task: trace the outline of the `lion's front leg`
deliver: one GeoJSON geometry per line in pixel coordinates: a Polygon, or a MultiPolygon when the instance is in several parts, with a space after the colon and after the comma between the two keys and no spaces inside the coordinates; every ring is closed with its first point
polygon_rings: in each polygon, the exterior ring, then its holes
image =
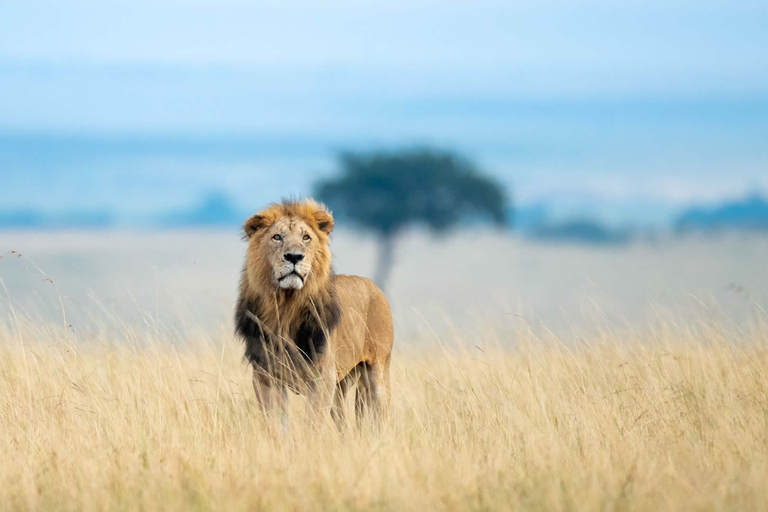
{"type": "Polygon", "coordinates": [[[312,382],[308,383],[307,396],[307,415],[309,420],[313,425],[318,427],[324,423],[331,414],[337,384],[334,364],[325,364],[321,366],[312,382]]]}
{"type": "Polygon", "coordinates": [[[287,390],[285,386],[276,382],[266,375],[254,369],[252,381],[259,408],[264,415],[269,416],[279,412],[283,430],[287,429],[287,390]]]}

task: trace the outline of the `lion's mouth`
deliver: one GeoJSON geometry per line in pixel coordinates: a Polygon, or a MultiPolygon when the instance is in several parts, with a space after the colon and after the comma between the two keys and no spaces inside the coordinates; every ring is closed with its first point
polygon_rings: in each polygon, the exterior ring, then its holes
{"type": "Polygon", "coordinates": [[[301,289],[304,284],[304,276],[303,276],[294,270],[290,273],[285,275],[278,279],[278,283],[281,289],[301,289]]]}
{"type": "Polygon", "coordinates": [[[281,277],[278,281],[284,281],[282,280],[292,277],[290,276],[295,276],[299,278],[302,282],[304,282],[304,278],[301,274],[294,270],[288,274],[285,275],[281,277]]]}

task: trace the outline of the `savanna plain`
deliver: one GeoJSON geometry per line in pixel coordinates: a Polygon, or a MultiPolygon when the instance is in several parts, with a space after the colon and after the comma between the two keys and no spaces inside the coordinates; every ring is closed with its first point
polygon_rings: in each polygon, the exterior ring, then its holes
{"type": "MultiPolygon", "coordinates": [[[[459,234],[439,241],[414,233],[402,242],[389,291],[396,325],[390,416],[381,426],[352,421],[342,434],[331,425],[309,429],[304,419],[303,398],[291,398],[287,425],[258,413],[240,343],[234,338],[229,317],[244,249],[235,233],[10,233],[0,233],[0,474],[0,510],[360,510],[767,510],[768,506],[768,342],[766,239],[734,237],[644,242],[625,247],[544,245],[492,233],[459,234]]],[[[371,240],[341,232],[333,243],[338,272],[370,274],[375,249],[371,240]]]]}

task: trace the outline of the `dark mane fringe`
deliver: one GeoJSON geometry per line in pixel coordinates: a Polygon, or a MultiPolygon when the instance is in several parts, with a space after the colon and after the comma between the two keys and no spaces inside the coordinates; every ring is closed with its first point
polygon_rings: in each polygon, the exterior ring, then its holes
{"type": "MultiPolygon", "coordinates": [[[[291,333],[293,342],[307,363],[312,363],[323,353],[327,345],[328,338],[341,320],[341,312],[335,287],[333,274],[324,293],[311,299],[301,310],[299,323],[295,333],[291,333]]],[[[261,299],[255,296],[247,297],[241,292],[236,305],[234,320],[236,333],[245,343],[244,359],[255,367],[268,370],[270,365],[270,358],[280,351],[280,340],[273,339],[272,333],[266,332],[260,324],[249,316],[248,312],[260,319],[264,310],[261,299]]],[[[281,291],[277,293],[293,293],[281,291]]]]}
{"type": "Polygon", "coordinates": [[[241,294],[238,299],[235,310],[234,323],[235,321],[235,332],[245,342],[245,348],[244,359],[254,365],[264,367],[268,362],[267,357],[266,346],[271,344],[268,339],[268,335],[264,331],[259,324],[247,315],[248,311],[257,317],[261,317],[261,306],[257,298],[247,299],[241,294]]]}

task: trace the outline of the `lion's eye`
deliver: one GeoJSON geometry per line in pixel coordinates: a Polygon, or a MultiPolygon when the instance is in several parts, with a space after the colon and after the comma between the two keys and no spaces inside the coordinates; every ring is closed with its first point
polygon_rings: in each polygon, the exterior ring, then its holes
{"type": "Polygon", "coordinates": [[[272,238],[273,240],[278,241],[282,240],[282,236],[278,234],[275,234],[272,238]]]}
{"type": "Polygon", "coordinates": [[[306,241],[310,240],[312,238],[308,235],[306,234],[303,236],[303,240],[306,241]]]}

